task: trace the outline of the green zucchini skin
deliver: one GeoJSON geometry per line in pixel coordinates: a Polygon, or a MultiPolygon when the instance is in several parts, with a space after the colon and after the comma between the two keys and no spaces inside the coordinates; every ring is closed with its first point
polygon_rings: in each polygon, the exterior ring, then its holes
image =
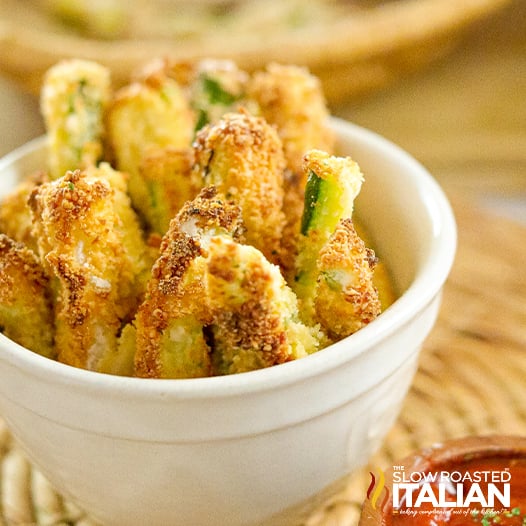
{"type": "Polygon", "coordinates": [[[318,150],[311,150],[305,155],[304,169],[307,173],[307,181],[305,190],[304,207],[300,228],[300,235],[296,260],[294,282],[295,292],[302,301],[306,319],[310,319],[313,314],[313,304],[319,272],[317,262],[320,252],[336,229],[341,220],[352,217],[354,201],[361,188],[363,177],[358,165],[351,158],[333,156],[318,150]]]}
{"type": "Polygon", "coordinates": [[[311,170],[309,173],[305,190],[305,200],[304,209],[301,222],[301,234],[306,236],[311,226],[316,215],[316,208],[319,201],[320,189],[323,180],[317,176],[315,172],[311,170]]]}

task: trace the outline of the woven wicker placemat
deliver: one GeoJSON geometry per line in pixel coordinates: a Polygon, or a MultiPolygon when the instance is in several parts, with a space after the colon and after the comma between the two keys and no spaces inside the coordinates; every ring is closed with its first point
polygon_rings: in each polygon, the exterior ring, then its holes
{"type": "MultiPolygon", "coordinates": [[[[450,277],[445,288],[442,307],[437,324],[424,346],[418,371],[399,418],[370,464],[350,478],[344,490],[323,504],[307,521],[307,526],[356,526],[369,481],[369,469],[386,468],[415,450],[450,438],[493,433],[526,434],[526,248],[524,244],[526,229],[521,225],[486,214],[460,201],[453,201],[459,229],[459,241],[457,257],[450,277]]],[[[81,511],[57,494],[44,478],[26,459],[13,442],[6,427],[0,419],[0,526],[22,525],[55,526],[62,525],[95,526],[81,511]]]]}

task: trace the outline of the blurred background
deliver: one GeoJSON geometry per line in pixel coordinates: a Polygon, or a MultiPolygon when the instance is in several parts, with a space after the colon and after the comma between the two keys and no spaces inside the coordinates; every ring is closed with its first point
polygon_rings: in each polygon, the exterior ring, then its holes
{"type": "Polygon", "coordinates": [[[335,110],[338,115],[379,132],[405,148],[426,165],[448,192],[453,192],[473,197],[498,212],[526,223],[526,1],[517,0],[483,22],[475,25],[456,50],[439,62],[405,78],[383,90],[339,105],[335,110]]]}
{"type": "Polygon", "coordinates": [[[182,58],[217,55],[235,57],[243,68],[256,69],[271,60],[304,64],[321,77],[333,114],[374,130],[402,146],[428,167],[448,192],[458,192],[508,216],[526,223],[526,2],[522,0],[424,0],[352,1],[280,2],[207,0],[199,2],[161,0],[162,10],[151,10],[152,2],[136,2],[136,11],[130,10],[131,2],[67,0],[3,0],[0,4],[0,155],[44,132],[38,109],[38,90],[42,72],[61,56],[84,56],[110,64],[117,83],[123,83],[135,63],[168,52],[182,58]],[[176,9],[184,9],[185,17],[175,16],[176,9]]]}

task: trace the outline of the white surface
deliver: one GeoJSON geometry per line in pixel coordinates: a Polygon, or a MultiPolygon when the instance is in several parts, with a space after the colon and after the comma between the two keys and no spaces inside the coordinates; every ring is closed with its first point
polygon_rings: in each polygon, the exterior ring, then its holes
{"type": "MultiPolygon", "coordinates": [[[[122,525],[164,524],[271,525],[297,524],[303,501],[313,504],[313,495],[367,461],[395,420],[416,368],[420,347],[436,320],[441,290],[453,261],[456,237],[454,220],[445,197],[427,171],[398,148],[370,132],[336,121],[340,154],[351,153],[368,177],[355,207],[374,236],[404,294],[376,320],[357,333],[309,357],[262,370],[224,377],[183,380],[150,380],[114,377],[77,369],[47,359],[21,348],[0,334],[0,411],[17,439],[55,487],[69,494],[103,524],[122,525]]],[[[42,162],[43,152],[41,140],[21,158],[14,155],[0,163],[0,196],[12,186],[17,169],[31,170],[42,162]]]]}

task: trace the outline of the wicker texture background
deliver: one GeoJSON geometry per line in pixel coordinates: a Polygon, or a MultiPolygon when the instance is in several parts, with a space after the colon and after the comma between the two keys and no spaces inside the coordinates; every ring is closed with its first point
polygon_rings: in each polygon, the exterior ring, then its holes
{"type": "MultiPolygon", "coordinates": [[[[449,438],[495,433],[526,434],[526,248],[524,244],[526,229],[518,224],[485,214],[460,201],[453,201],[459,229],[459,247],[452,273],[445,289],[442,307],[437,324],[425,345],[417,374],[400,416],[381,449],[370,462],[371,468],[386,468],[415,450],[449,438]]],[[[22,525],[55,526],[64,525],[95,526],[83,513],[56,493],[40,473],[34,469],[17,448],[4,424],[0,419],[0,526],[22,525]]],[[[307,521],[307,526],[356,526],[361,505],[369,481],[368,466],[351,477],[344,491],[324,503],[307,521]]]]}

